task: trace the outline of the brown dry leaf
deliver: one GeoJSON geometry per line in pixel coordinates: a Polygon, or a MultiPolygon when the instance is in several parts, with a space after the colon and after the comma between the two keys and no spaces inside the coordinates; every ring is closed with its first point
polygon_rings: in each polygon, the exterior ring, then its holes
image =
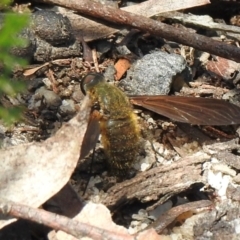
{"type": "Polygon", "coordinates": [[[117,81],[121,79],[121,78],[129,68],[130,68],[131,64],[128,59],[122,58],[120,59],[116,62],[114,66],[116,70],[115,78],[117,81]]]}
{"type": "Polygon", "coordinates": [[[60,64],[68,61],[69,60],[71,59],[58,59],[56,60],[52,60],[54,61],[47,62],[37,67],[36,67],[29,69],[24,70],[24,71],[23,75],[27,77],[28,76],[30,76],[37,72],[38,70],[44,67],[49,65],[50,64],[60,64]]]}
{"type": "Polygon", "coordinates": [[[223,58],[217,56],[215,61],[212,60],[207,62],[206,67],[207,70],[225,79],[231,79],[236,71],[240,68],[240,64],[234,61],[223,58]]]}
{"type": "Polygon", "coordinates": [[[77,193],[69,183],[67,183],[60,191],[44,203],[44,209],[47,211],[56,213],[67,217],[72,218],[78,214],[81,210],[83,208],[84,204],[78,193],[77,193]]]}
{"type": "MultiPolygon", "coordinates": [[[[79,114],[67,123],[63,125],[56,134],[45,141],[40,143],[35,142],[27,144],[20,145],[6,149],[0,150],[0,198],[24,204],[33,207],[38,207],[55,194],[67,183],[78,161],[82,140],[86,130],[89,112],[89,100],[86,99],[79,114]]],[[[6,216],[0,215],[0,228],[8,224],[6,221],[6,216]]]]}
{"type": "MultiPolygon", "coordinates": [[[[104,229],[104,230],[108,230],[117,234],[124,234],[128,235],[128,233],[127,229],[121,226],[116,225],[112,220],[110,211],[103,205],[101,204],[97,204],[90,202],[82,209],[82,210],[80,214],[75,217],[74,220],[78,220],[78,221],[83,223],[87,223],[93,226],[95,226],[104,229]]],[[[56,235],[58,240],[77,240],[74,237],[62,231],[58,231],[56,235]]]]}
{"type": "MultiPolygon", "coordinates": [[[[74,33],[76,37],[81,39],[83,35],[85,41],[90,41],[102,38],[112,34],[118,31],[116,25],[108,23],[106,26],[94,20],[91,20],[82,16],[76,14],[71,11],[69,11],[64,8],[59,8],[59,12],[68,17],[72,25],[74,33]]],[[[122,8],[120,9],[130,12],[147,17],[151,17],[158,14],[165,12],[174,11],[185,9],[202,5],[208,4],[211,2],[208,0],[185,0],[181,1],[163,0],[150,0],[142,3],[122,8]]]]}
{"type": "MultiPolygon", "coordinates": [[[[92,225],[93,226],[98,227],[104,230],[107,230],[119,236],[118,240],[119,239],[135,239],[134,237],[129,234],[127,229],[122,226],[116,225],[112,220],[110,211],[102,204],[97,204],[90,202],[82,209],[82,210],[80,214],[74,218],[74,220],[78,220],[80,222],[92,225]],[[119,237],[122,236],[122,238],[119,237]]],[[[151,239],[152,240],[159,240],[161,239],[154,229],[148,229],[148,230],[141,232],[137,238],[139,240],[151,239]]],[[[62,231],[58,231],[55,237],[56,237],[57,240],[76,240],[78,239],[62,231]]],[[[85,238],[80,238],[83,240],[92,240],[92,238],[87,237],[85,238]]]]}
{"type": "Polygon", "coordinates": [[[32,75],[40,69],[44,67],[45,66],[49,65],[49,62],[48,62],[46,63],[45,63],[42,65],[34,68],[28,69],[25,70],[23,74],[25,76],[31,76],[32,75]]]}

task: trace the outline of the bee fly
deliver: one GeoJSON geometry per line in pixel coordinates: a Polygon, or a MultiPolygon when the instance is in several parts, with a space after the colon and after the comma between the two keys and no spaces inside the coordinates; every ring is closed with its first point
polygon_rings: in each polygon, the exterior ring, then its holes
{"type": "Polygon", "coordinates": [[[84,77],[82,81],[82,89],[90,98],[93,104],[93,109],[97,106],[100,110],[93,110],[92,114],[90,117],[88,128],[85,135],[81,155],[85,155],[87,145],[92,144],[88,137],[94,137],[93,141],[97,141],[99,134],[99,128],[100,126],[101,140],[111,171],[119,175],[126,173],[131,167],[139,148],[140,130],[135,113],[133,111],[132,105],[126,95],[118,88],[106,82],[102,74],[92,73],[84,77]]]}
{"type": "Polygon", "coordinates": [[[84,158],[95,145],[98,139],[100,132],[102,136],[101,141],[111,170],[118,175],[125,175],[131,167],[139,150],[140,134],[140,128],[138,124],[136,116],[133,110],[132,104],[143,107],[147,109],[176,121],[198,125],[228,125],[240,123],[240,108],[232,104],[222,100],[202,98],[175,96],[152,95],[132,96],[127,97],[119,88],[106,82],[103,75],[98,73],[90,73],[84,77],[81,83],[82,92],[90,97],[93,105],[92,111],[82,145],[80,159],[84,158]]]}

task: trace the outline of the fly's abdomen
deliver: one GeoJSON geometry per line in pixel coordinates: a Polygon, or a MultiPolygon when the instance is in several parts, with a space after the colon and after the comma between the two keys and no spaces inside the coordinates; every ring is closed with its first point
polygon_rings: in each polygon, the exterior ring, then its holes
{"type": "Polygon", "coordinates": [[[108,162],[111,171],[118,175],[122,175],[126,174],[126,171],[130,169],[136,159],[136,155],[139,149],[139,127],[134,113],[130,112],[128,116],[122,119],[111,119],[103,120],[100,122],[102,137],[102,142],[104,149],[108,162]]]}

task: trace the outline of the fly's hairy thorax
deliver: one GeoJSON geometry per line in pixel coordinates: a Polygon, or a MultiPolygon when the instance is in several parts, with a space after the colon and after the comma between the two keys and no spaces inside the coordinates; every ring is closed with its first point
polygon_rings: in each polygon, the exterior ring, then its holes
{"type": "Polygon", "coordinates": [[[105,153],[107,157],[110,168],[115,174],[123,175],[127,172],[123,171],[131,168],[133,163],[136,159],[136,155],[139,149],[139,139],[140,131],[136,116],[128,99],[126,95],[118,88],[107,83],[100,83],[94,90],[90,95],[93,101],[97,102],[100,107],[100,127],[102,136],[101,140],[104,148],[105,153]]]}

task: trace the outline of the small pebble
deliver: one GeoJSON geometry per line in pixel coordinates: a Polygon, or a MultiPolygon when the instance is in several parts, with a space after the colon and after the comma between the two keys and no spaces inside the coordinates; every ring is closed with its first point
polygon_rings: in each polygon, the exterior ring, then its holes
{"type": "Polygon", "coordinates": [[[65,115],[71,115],[75,113],[76,111],[74,101],[70,99],[66,99],[68,100],[64,100],[63,99],[62,104],[60,107],[60,111],[61,115],[67,116],[65,115]]]}

